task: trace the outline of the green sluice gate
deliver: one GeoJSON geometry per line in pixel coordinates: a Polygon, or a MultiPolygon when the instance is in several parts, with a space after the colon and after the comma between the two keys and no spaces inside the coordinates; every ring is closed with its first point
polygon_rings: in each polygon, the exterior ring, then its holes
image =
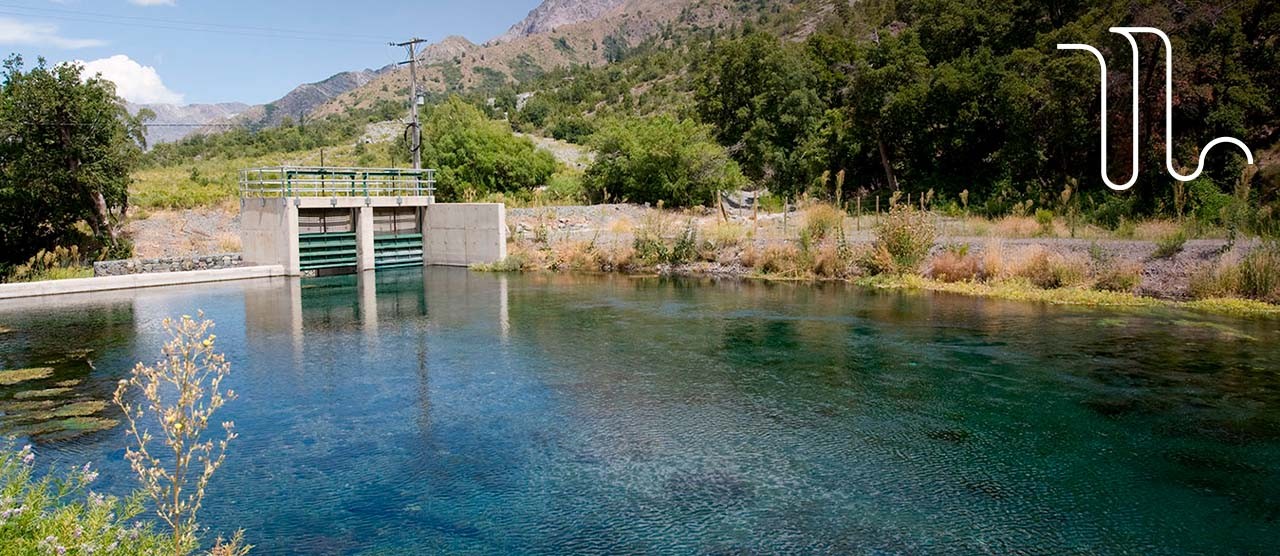
{"type": "Polygon", "coordinates": [[[423,266],[423,236],[419,233],[409,233],[405,234],[374,236],[375,254],[375,269],[419,266],[423,266]]]}
{"type": "Polygon", "coordinates": [[[356,234],[352,232],[332,232],[328,233],[305,233],[299,234],[299,258],[301,271],[350,267],[355,267],[357,263],[357,247],[356,234]]]}

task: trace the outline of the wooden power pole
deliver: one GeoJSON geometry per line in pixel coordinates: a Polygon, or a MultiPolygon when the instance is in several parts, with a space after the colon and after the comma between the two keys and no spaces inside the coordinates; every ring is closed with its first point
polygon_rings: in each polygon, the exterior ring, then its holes
{"type": "Polygon", "coordinates": [[[399,65],[409,64],[410,68],[410,79],[411,83],[410,92],[410,110],[412,134],[410,138],[410,148],[412,155],[414,169],[421,169],[421,156],[420,152],[421,142],[421,135],[418,108],[418,92],[416,74],[416,44],[429,42],[416,37],[402,43],[389,43],[393,46],[408,47],[409,59],[399,65]]]}

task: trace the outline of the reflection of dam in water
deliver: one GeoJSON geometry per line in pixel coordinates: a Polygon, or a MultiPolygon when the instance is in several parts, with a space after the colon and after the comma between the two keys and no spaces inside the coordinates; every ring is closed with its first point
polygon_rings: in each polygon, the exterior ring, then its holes
{"type": "Polygon", "coordinates": [[[507,276],[503,274],[480,274],[462,270],[432,269],[428,267],[320,278],[271,279],[272,287],[248,288],[244,291],[244,325],[248,338],[288,335],[296,359],[305,347],[306,331],[309,326],[339,327],[359,327],[369,347],[377,346],[379,326],[398,326],[430,318],[427,328],[481,324],[496,327],[504,340],[511,330],[507,310],[507,276]]]}

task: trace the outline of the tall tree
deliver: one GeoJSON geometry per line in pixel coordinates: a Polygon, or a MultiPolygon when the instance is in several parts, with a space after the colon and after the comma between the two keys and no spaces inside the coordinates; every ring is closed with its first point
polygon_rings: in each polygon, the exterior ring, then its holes
{"type": "Polygon", "coordinates": [[[49,67],[42,58],[30,71],[24,71],[22,57],[14,55],[4,62],[0,96],[0,260],[10,263],[22,261],[36,251],[66,241],[75,241],[74,224],[85,221],[98,245],[113,246],[119,239],[119,225],[127,205],[130,173],[138,161],[145,142],[141,117],[129,116],[112,83],[97,76],[84,78],[80,64],[67,63],[49,67]]]}

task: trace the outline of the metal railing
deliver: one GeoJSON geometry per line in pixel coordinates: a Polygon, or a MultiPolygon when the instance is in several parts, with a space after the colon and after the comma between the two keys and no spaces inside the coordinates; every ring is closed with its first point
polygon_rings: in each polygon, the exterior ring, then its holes
{"type": "Polygon", "coordinates": [[[357,168],[282,166],[240,170],[239,194],[242,198],[257,197],[331,197],[348,196],[352,197],[393,196],[433,196],[435,188],[435,169],[379,168],[357,168]]]}

